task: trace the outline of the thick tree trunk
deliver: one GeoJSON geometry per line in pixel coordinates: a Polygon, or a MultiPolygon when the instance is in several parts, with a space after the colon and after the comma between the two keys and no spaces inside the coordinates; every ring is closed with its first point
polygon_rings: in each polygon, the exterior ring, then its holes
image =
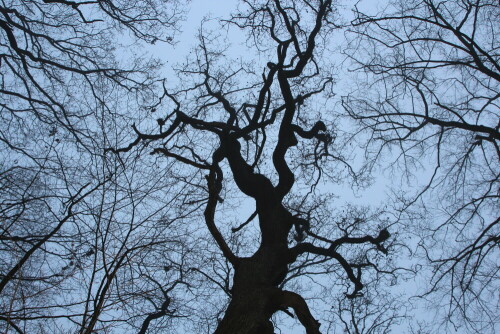
{"type": "Polygon", "coordinates": [[[279,289],[278,286],[286,276],[289,259],[288,247],[275,248],[261,248],[255,255],[250,258],[241,259],[236,269],[233,287],[233,297],[220,324],[214,334],[274,334],[274,328],[270,320],[271,316],[277,311],[292,308],[299,320],[305,328],[307,334],[320,334],[319,327],[320,325],[312,315],[304,299],[296,293],[279,289]]]}
{"type": "Polygon", "coordinates": [[[235,270],[234,283],[232,289],[233,297],[224,316],[215,333],[218,334],[270,334],[274,333],[273,326],[270,320],[271,316],[281,307],[281,291],[277,286],[284,279],[287,268],[287,261],[285,252],[277,250],[261,248],[255,255],[250,258],[242,259],[235,270]]]}
{"type": "Polygon", "coordinates": [[[240,291],[237,296],[233,297],[223,319],[215,332],[217,334],[273,334],[274,330],[273,326],[269,319],[275,311],[275,309],[269,288],[259,287],[242,292],[240,291]]]}
{"type": "MultiPolygon", "coordinates": [[[[279,167],[280,181],[279,187],[274,187],[270,181],[262,175],[254,173],[252,169],[242,158],[238,141],[226,140],[224,148],[237,185],[245,194],[255,198],[261,234],[261,244],[257,252],[251,258],[236,258],[233,254],[234,260],[230,260],[235,269],[232,291],[232,298],[224,316],[215,332],[217,334],[274,334],[274,329],[270,320],[272,315],[277,311],[291,307],[305,328],[308,334],[319,334],[319,324],[310,313],[306,303],[302,297],[292,292],[282,290],[278,288],[285,278],[288,271],[288,264],[296,260],[288,246],[288,236],[297,219],[282,204],[283,196],[293,184],[293,177],[280,177],[283,173],[287,174],[289,170],[283,166],[279,167]]],[[[286,147],[280,151],[283,156],[286,152],[286,147]]],[[[275,155],[275,161],[279,158],[275,155]]]]}

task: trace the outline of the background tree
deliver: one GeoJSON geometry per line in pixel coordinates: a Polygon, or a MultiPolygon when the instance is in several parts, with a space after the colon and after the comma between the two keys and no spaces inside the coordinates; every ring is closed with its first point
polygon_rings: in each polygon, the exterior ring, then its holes
{"type": "Polygon", "coordinates": [[[182,243],[185,231],[167,232],[174,219],[180,220],[192,207],[179,205],[183,199],[166,191],[176,185],[169,168],[138,173],[145,163],[154,166],[154,160],[138,162],[136,153],[117,157],[104,155],[105,148],[127,139],[128,125],[132,120],[139,121],[137,110],[151,105],[158,62],[131,51],[132,46],[159,41],[172,42],[183,13],[177,1],[88,1],[82,2],[47,0],[43,1],[3,1],[0,5],[0,183],[0,326],[2,332],[32,333],[57,332],[109,332],[116,326],[141,328],[146,317],[172,314],[177,302],[170,300],[184,280],[185,272],[181,258],[187,251],[183,246],[165,255],[165,244],[182,243]],[[158,258],[158,252],[162,254],[161,261],[153,261],[151,257],[158,258]]]}
{"type": "Polygon", "coordinates": [[[379,289],[370,289],[368,293],[363,297],[352,299],[338,299],[338,305],[331,310],[332,318],[331,323],[334,324],[338,323],[342,324],[342,329],[344,333],[355,334],[362,334],[389,333],[393,332],[395,326],[401,326],[398,328],[403,328],[402,323],[413,323],[406,317],[410,317],[406,313],[407,303],[401,302],[390,293],[379,289]]]}
{"type": "Polygon", "coordinates": [[[396,188],[409,181],[407,192],[397,191],[394,198],[399,203],[400,221],[418,237],[418,251],[427,262],[430,272],[428,285],[423,296],[436,306],[447,325],[453,324],[456,329],[463,324],[468,332],[494,332],[498,323],[499,215],[499,146],[500,136],[499,107],[500,77],[498,28],[500,9],[497,1],[394,1],[382,12],[372,15],[357,9],[350,33],[350,48],[347,53],[360,74],[361,90],[343,98],[343,107],[367,135],[363,144],[372,163],[390,162],[405,178],[396,188]],[[421,186],[422,175],[427,179],[425,184],[421,186]]]}

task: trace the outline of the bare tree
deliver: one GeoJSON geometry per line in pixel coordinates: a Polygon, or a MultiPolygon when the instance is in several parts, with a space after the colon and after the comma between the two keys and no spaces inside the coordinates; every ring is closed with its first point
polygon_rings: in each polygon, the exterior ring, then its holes
{"type": "Polygon", "coordinates": [[[354,93],[344,98],[343,107],[368,135],[363,138],[366,151],[372,162],[390,161],[395,167],[403,172],[411,187],[404,196],[401,191],[396,195],[401,213],[400,218],[420,238],[419,247],[431,270],[430,283],[424,296],[437,306],[444,319],[456,328],[463,324],[467,330],[480,333],[494,332],[498,322],[499,226],[500,124],[499,119],[500,75],[498,30],[500,7],[497,1],[394,1],[380,14],[367,14],[357,9],[352,27],[348,54],[366,85],[361,85],[361,94],[354,93]],[[416,191],[412,184],[418,184],[424,176],[428,180],[416,191]]]}
{"type": "MultiPolygon", "coordinates": [[[[333,68],[328,49],[341,27],[338,9],[332,0],[241,0],[241,9],[212,31],[204,20],[198,37],[199,45],[177,69],[180,84],[174,88],[158,77],[159,62],[135,53],[141,43],[171,42],[182,14],[178,1],[52,1],[2,2],[0,21],[1,114],[0,215],[5,222],[0,229],[0,328],[6,332],[28,333],[63,332],[93,333],[181,331],[219,333],[273,333],[282,326],[284,317],[295,317],[308,334],[341,329],[355,333],[386,333],[408,318],[403,304],[379,288],[402,276],[397,264],[402,251],[390,216],[385,210],[338,204],[325,182],[344,182],[364,187],[367,180],[355,170],[352,150],[340,135],[343,131],[362,141],[365,134],[346,129],[332,109],[335,93],[333,68]],[[246,34],[246,44],[233,56],[224,31],[246,34]],[[123,47],[113,41],[120,36],[127,46],[123,47]]],[[[452,185],[463,194],[439,197],[448,213],[443,226],[428,225],[421,247],[437,265],[432,290],[440,289],[449,273],[459,274],[459,298],[449,305],[463,307],[472,293],[479,306],[486,291],[494,288],[497,266],[488,266],[498,245],[495,205],[497,200],[498,130],[494,77],[495,35],[473,24],[462,24],[477,32],[466,38],[436,15],[444,10],[450,18],[457,15],[446,2],[435,7],[434,17],[421,21],[430,27],[412,26],[415,17],[370,18],[359,13],[353,25],[360,46],[381,44],[396,55],[376,58],[380,64],[355,58],[368,75],[383,78],[372,85],[394,83],[382,101],[373,100],[366,89],[364,99],[349,96],[343,106],[372,133],[366,152],[392,157],[383,150],[397,144],[407,175],[426,153],[436,153],[437,166],[427,187],[402,204],[400,221],[431,193],[452,185]],[[435,258],[451,227],[461,239],[454,257],[435,258]],[[383,25],[402,21],[413,27],[407,41],[391,46],[400,31],[383,25]],[[451,90],[462,91],[477,94],[470,98],[451,100],[451,90]],[[467,53],[472,61],[456,59],[444,47],[467,53]],[[423,112],[401,112],[408,101],[423,107],[423,112]],[[398,49],[401,45],[416,48],[407,55],[398,49]],[[447,60],[433,66],[436,52],[447,60]],[[461,140],[465,148],[450,145],[461,140]],[[463,45],[447,40],[452,35],[463,45]],[[378,40],[376,33],[388,33],[378,40]]],[[[465,21],[496,6],[472,6],[465,21]]],[[[476,16],[474,20],[485,19],[493,28],[494,10],[476,16]]],[[[418,4],[404,11],[422,10],[418,4]]]]}
{"type": "Polygon", "coordinates": [[[138,178],[137,169],[147,164],[155,166],[154,159],[138,162],[135,153],[118,158],[105,155],[105,148],[118,143],[133,131],[127,126],[131,120],[141,121],[131,110],[150,108],[159,63],[129,51],[141,43],[173,42],[183,11],[178,1],[66,1],[62,0],[22,1],[0,2],[0,218],[0,327],[3,332],[34,333],[78,331],[82,332],[107,331],[114,327],[132,326],[138,329],[146,316],[154,311],[159,300],[146,298],[155,291],[162,300],[162,289],[171,299],[173,292],[168,287],[178,287],[184,267],[177,256],[167,254],[153,264],[159,268],[169,265],[174,269],[162,274],[147,274],[143,268],[153,269],[146,256],[166,252],[168,243],[180,243],[185,232],[180,230],[170,235],[169,226],[193,208],[186,205],[181,214],[180,195],[168,195],[167,190],[176,183],[169,168],[138,178]],[[123,40],[124,48],[113,40],[119,38],[123,40]]]}
{"type": "Polygon", "coordinates": [[[355,298],[363,294],[363,276],[371,272],[382,274],[377,264],[383,262],[388,250],[384,243],[391,237],[380,214],[361,212],[336,220],[329,202],[321,199],[317,187],[320,180],[347,177],[354,174],[335,138],[332,113],[323,107],[315,108],[311,101],[328,101],[331,96],[332,77],[327,64],[320,57],[331,33],[337,29],[335,8],[330,0],[306,1],[243,1],[245,9],[225,21],[229,28],[236,27],[247,33],[249,49],[268,59],[267,65],[242,59],[230,60],[226,47],[215,32],[200,31],[200,44],[190,59],[178,71],[183,83],[178,90],[166,88],[157,109],[161,111],[154,131],[153,124],[133,125],[138,138],[126,146],[110,150],[120,155],[141,147],[151,147],[151,153],[168,160],[183,163],[187,172],[196,176],[190,180],[192,186],[203,191],[204,197],[191,199],[203,203],[205,225],[218,249],[217,256],[230,265],[225,275],[206,277],[225,291],[228,302],[214,333],[274,333],[274,327],[270,319],[274,313],[290,308],[308,333],[320,333],[320,325],[300,291],[286,289],[285,283],[292,287],[292,276],[322,275],[336,282],[351,282],[344,292],[344,298],[355,298]],[[242,201],[250,202],[255,211],[232,225],[228,210],[242,205],[242,201]]]}

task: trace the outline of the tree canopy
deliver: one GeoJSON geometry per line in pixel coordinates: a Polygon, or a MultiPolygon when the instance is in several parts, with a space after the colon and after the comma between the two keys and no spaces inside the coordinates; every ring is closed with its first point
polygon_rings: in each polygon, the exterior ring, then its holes
{"type": "Polygon", "coordinates": [[[438,333],[456,331],[463,333],[494,333],[498,327],[499,213],[500,71],[498,33],[500,7],[496,1],[388,1],[383,8],[325,0],[240,0],[230,16],[202,21],[191,53],[173,67],[176,79],[163,75],[163,63],[176,55],[155,59],[148,50],[176,43],[190,4],[175,0],[117,1],[14,0],[1,3],[0,30],[0,328],[7,333],[268,333],[298,331],[310,333],[438,333]],[[355,190],[373,204],[364,206],[347,194],[355,190]],[[372,185],[385,177],[386,191],[372,185]]]}

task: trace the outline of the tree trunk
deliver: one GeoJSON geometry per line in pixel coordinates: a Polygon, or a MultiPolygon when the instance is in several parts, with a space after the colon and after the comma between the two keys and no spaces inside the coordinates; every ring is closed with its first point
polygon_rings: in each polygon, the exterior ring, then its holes
{"type": "MultiPolygon", "coordinates": [[[[288,236],[292,227],[297,220],[282,204],[283,197],[267,178],[259,174],[255,174],[241,156],[239,150],[240,144],[236,141],[226,143],[225,148],[227,157],[237,184],[242,191],[255,199],[261,234],[261,245],[255,254],[248,258],[239,258],[232,260],[235,270],[232,291],[232,298],[223,318],[216,329],[215,334],[274,334],[274,328],[270,320],[272,315],[277,311],[291,307],[309,334],[319,334],[319,324],[311,314],[304,299],[297,294],[277,288],[285,278],[288,271],[288,264],[295,261],[295,257],[291,253],[288,247],[288,236]]],[[[291,185],[284,185],[285,189],[291,185]]],[[[293,184],[293,180],[287,182],[293,184]]]]}
{"type": "Polygon", "coordinates": [[[287,260],[286,255],[281,251],[270,248],[261,248],[255,255],[250,258],[242,259],[235,270],[234,283],[232,289],[232,299],[227,309],[224,317],[220,323],[215,333],[218,334],[273,334],[274,332],[270,317],[281,307],[280,296],[281,290],[277,287],[283,280],[287,271],[287,260]]]}

